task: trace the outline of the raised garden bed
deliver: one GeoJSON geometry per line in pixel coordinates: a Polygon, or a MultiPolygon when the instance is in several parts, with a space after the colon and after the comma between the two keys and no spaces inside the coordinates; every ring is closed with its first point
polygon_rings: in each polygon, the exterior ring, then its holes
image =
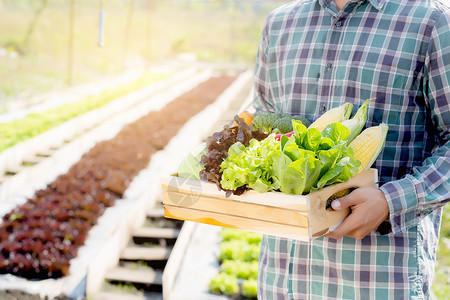
{"type": "Polygon", "coordinates": [[[25,203],[4,216],[0,231],[7,233],[0,236],[0,271],[31,279],[58,278],[68,274],[71,259],[77,256],[78,248],[82,246],[90,229],[97,221],[107,207],[114,205],[114,201],[120,198],[134,177],[147,166],[153,153],[164,147],[190,117],[198,113],[217,98],[235,78],[234,76],[221,76],[210,79],[167,105],[159,112],[152,112],[133,123],[126,126],[113,139],[99,143],[83,156],[79,162],[72,166],[68,172],[60,176],[45,188],[39,191],[25,203]],[[41,230],[48,227],[52,230],[41,230]]]}
{"type": "Polygon", "coordinates": [[[154,82],[165,78],[171,75],[170,73],[166,74],[153,74],[149,73],[131,82],[125,83],[113,88],[108,89],[98,94],[87,96],[75,102],[66,103],[58,107],[50,109],[46,111],[38,113],[32,113],[22,119],[15,120],[7,123],[0,123],[0,152],[21,142],[37,135],[71,119],[94,109],[99,108],[118,98],[149,85],[154,82]]]}

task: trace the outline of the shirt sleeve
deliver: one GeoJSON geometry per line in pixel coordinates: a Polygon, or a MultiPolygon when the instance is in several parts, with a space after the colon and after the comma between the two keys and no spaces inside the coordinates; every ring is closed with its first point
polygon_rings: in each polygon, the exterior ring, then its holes
{"type": "Polygon", "coordinates": [[[399,180],[386,183],[380,188],[387,200],[389,206],[392,231],[395,234],[415,225],[425,216],[435,209],[442,206],[449,201],[450,197],[450,98],[450,16],[448,10],[440,15],[431,34],[427,56],[424,67],[424,83],[423,88],[429,111],[432,125],[430,129],[436,136],[437,145],[430,157],[426,158],[422,165],[414,168],[412,173],[399,180]]]}
{"type": "Polygon", "coordinates": [[[270,96],[270,84],[269,80],[268,59],[268,40],[270,23],[268,18],[265,24],[262,32],[257,54],[255,67],[254,86],[254,99],[253,104],[255,109],[257,113],[265,111],[274,111],[274,105],[272,100],[270,96]]]}

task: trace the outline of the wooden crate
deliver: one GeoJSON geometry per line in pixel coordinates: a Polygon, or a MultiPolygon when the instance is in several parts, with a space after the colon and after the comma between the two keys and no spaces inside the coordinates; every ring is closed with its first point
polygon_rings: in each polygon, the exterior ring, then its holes
{"type": "Polygon", "coordinates": [[[337,192],[350,188],[354,188],[366,186],[376,186],[378,178],[377,169],[370,169],[353,177],[345,182],[329,186],[318,191],[305,195],[289,195],[279,192],[260,193],[250,190],[239,196],[232,195],[228,199],[223,191],[219,191],[215,184],[207,182],[171,176],[167,178],[163,178],[162,187],[164,210],[165,217],[184,220],[230,228],[234,228],[267,234],[275,236],[307,241],[323,235],[335,229],[349,214],[349,209],[338,211],[326,208],[326,203],[330,196],[337,192]]]}

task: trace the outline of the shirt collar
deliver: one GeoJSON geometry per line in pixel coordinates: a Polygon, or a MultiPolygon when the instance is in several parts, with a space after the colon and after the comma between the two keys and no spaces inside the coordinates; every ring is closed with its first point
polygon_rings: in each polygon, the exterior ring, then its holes
{"type": "MultiPolygon", "coordinates": [[[[382,8],[387,1],[388,0],[369,0],[369,1],[372,5],[372,6],[378,10],[382,9],[382,8]]],[[[333,0],[318,0],[320,5],[325,8],[326,7],[332,2],[330,1],[335,1],[333,0]]],[[[348,1],[357,2],[363,2],[367,0],[350,0],[348,1]]]]}

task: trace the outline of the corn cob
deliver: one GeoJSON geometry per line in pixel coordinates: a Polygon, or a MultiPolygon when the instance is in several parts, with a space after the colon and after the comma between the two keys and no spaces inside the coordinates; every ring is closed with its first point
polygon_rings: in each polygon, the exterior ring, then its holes
{"type": "MultiPolygon", "coordinates": [[[[367,169],[371,166],[378,156],[382,149],[384,145],[388,129],[388,126],[383,123],[379,125],[372,127],[366,129],[355,138],[349,145],[354,151],[354,158],[360,161],[361,163],[357,173],[355,175],[367,169]]],[[[327,201],[326,208],[330,207],[333,200],[344,196],[350,193],[351,189],[349,188],[336,193],[331,196],[327,201]]]]}
{"type": "Polygon", "coordinates": [[[350,143],[355,137],[359,135],[366,122],[367,118],[367,114],[368,106],[369,102],[376,98],[372,98],[365,101],[358,110],[354,116],[350,119],[342,121],[342,125],[346,126],[350,131],[350,135],[347,138],[347,143],[350,143]]]}
{"type": "Polygon", "coordinates": [[[321,133],[323,130],[328,125],[337,122],[341,122],[349,118],[353,107],[353,105],[349,103],[346,103],[338,107],[333,108],[326,112],[308,127],[309,128],[317,128],[321,133]]]}
{"type": "Polygon", "coordinates": [[[343,197],[350,193],[353,189],[352,188],[348,188],[341,191],[335,193],[328,198],[326,204],[326,209],[330,208],[331,206],[332,201],[339,198],[343,197]]]}
{"type": "Polygon", "coordinates": [[[386,138],[388,127],[385,123],[380,124],[380,125],[372,127],[366,129],[355,138],[348,146],[354,150],[354,157],[361,162],[361,164],[357,173],[360,173],[370,167],[376,159],[381,151],[384,145],[386,138]]]}
{"type": "Polygon", "coordinates": [[[352,189],[349,188],[345,189],[341,191],[335,193],[331,196],[330,196],[328,200],[332,200],[331,201],[338,198],[342,197],[348,194],[351,190],[352,189]]]}

